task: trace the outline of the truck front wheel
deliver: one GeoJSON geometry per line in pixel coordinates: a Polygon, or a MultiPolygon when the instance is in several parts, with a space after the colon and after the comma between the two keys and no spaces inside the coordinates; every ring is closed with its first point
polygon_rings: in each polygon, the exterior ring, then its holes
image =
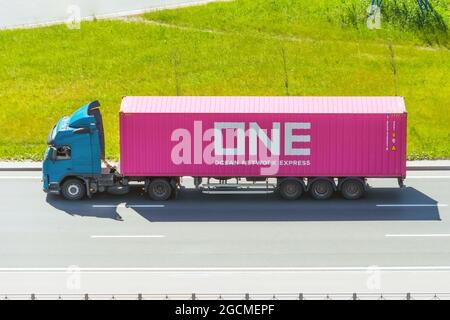
{"type": "Polygon", "coordinates": [[[77,179],[67,179],[63,184],[61,188],[61,191],[64,198],[68,200],[79,200],[83,198],[86,194],[86,189],[85,185],[81,180],[77,179]]]}
{"type": "Polygon", "coordinates": [[[152,181],[151,181],[149,185],[148,186],[148,193],[151,199],[154,200],[159,201],[163,201],[168,200],[171,196],[172,192],[172,188],[170,184],[167,180],[163,179],[156,179],[152,181]]]}

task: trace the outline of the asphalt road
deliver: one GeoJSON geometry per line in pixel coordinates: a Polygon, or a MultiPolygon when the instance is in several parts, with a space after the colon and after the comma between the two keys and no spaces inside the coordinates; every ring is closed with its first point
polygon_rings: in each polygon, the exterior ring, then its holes
{"type": "Polygon", "coordinates": [[[32,288],[38,292],[135,292],[139,290],[149,292],[238,292],[249,291],[257,292],[344,291],[393,291],[450,292],[450,171],[409,172],[406,189],[398,189],[395,180],[370,180],[371,189],[364,200],[348,201],[337,197],[318,203],[307,196],[295,202],[282,201],[275,195],[208,195],[199,193],[189,187],[181,192],[177,200],[162,203],[149,201],[138,189],[126,196],[97,195],[91,200],[68,202],[56,196],[48,196],[42,192],[39,172],[0,172],[0,293],[27,292],[32,288]],[[83,275],[83,285],[73,288],[67,283],[74,273],[83,275]]]}
{"type": "Polygon", "coordinates": [[[62,22],[79,17],[81,19],[94,16],[99,18],[104,17],[109,17],[140,13],[145,10],[189,5],[192,4],[209,2],[204,0],[128,0],[126,1],[120,0],[25,0],[0,0],[0,28],[5,28],[58,22],[62,22]]]}

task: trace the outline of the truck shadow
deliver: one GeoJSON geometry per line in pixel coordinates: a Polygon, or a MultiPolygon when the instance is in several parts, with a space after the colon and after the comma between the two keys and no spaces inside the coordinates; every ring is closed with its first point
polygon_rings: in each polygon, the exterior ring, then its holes
{"type": "Polygon", "coordinates": [[[343,199],[338,195],[326,201],[317,201],[304,194],[301,199],[294,201],[281,200],[277,194],[263,195],[242,194],[224,195],[203,194],[193,189],[184,189],[180,191],[176,200],[161,202],[150,201],[140,188],[133,190],[130,194],[123,196],[115,196],[104,194],[95,195],[93,199],[73,202],[66,201],[59,197],[51,195],[47,195],[47,203],[57,209],[71,215],[121,220],[124,210],[133,210],[126,213],[137,213],[150,222],[173,222],[256,221],[400,221],[404,220],[417,221],[440,221],[438,202],[411,186],[403,189],[393,188],[376,188],[369,190],[365,198],[360,200],[350,201],[343,199]],[[147,207],[161,205],[162,207],[147,207]]]}

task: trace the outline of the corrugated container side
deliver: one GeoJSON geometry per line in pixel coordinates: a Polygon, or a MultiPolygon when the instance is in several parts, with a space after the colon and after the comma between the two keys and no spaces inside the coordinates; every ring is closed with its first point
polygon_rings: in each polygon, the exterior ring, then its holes
{"type": "MultiPolygon", "coordinates": [[[[349,176],[376,177],[404,177],[406,173],[406,113],[398,114],[273,114],[256,113],[252,114],[214,113],[126,113],[121,112],[120,117],[120,147],[121,151],[120,168],[122,174],[126,176],[212,176],[216,177],[233,176],[322,176],[342,177],[349,176]],[[220,122],[242,123],[247,131],[251,122],[256,123],[263,129],[268,129],[269,139],[273,138],[270,131],[275,123],[280,123],[280,156],[268,159],[279,163],[271,165],[274,171],[267,170],[268,165],[257,165],[249,163],[249,137],[245,137],[245,155],[242,163],[225,164],[218,162],[210,164],[205,163],[204,157],[196,155],[195,148],[204,150],[211,146],[211,141],[199,141],[205,130],[214,128],[214,124],[220,122]],[[298,149],[309,149],[310,155],[286,155],[286,123],[310,123],[310,129],[294,129],[293,135],[309,136],[309,141],[293,142],[292,147],[298,149]],[[185,150],[190,154],[188,163],[176,164],[172,155],[174,147],[181,142],[172,136],[177,129],[189,134],[190,147],[185,150]],[[202,131],[193,128],[201,123],[202,131]]],[[[236,139],[227,139],[224,131],[224,146],[236,147],[236,139]]]]}

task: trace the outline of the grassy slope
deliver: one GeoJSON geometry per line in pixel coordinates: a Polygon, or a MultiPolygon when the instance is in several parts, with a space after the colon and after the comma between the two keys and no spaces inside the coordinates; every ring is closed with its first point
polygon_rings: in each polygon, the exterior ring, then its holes
{"type": "MultiPolygon", "coordinates": [[[[289,81],[289,95],[394,95],[395,88],[387,42],[392,40],[397,71],[397,94],[406,96],[409,115],[409,158],[450,158],[449,108],[450,94],[450,52],[447,48],[448,36],[435,19],[426,25],[426,29],[416,28],[414,17],[415,8],[407,8],[403,23],[383,24],[382,30],[369,30],[364,27],[364,7],[357,0],[318,0],[300,3],[293,0],[247,0],[145,14],[144,19],[193,28],[189,30],[141,23],[128,23],[120,21],[100,21],[83,23],[80,30],[69,30],[65,26],[0,32],[0,128],[0,158],[40,158],[48,131],[61,115],[67,114],[80,105],[94,99],[102,102],[107,136],[107,157],[118,158],[118,109],[122,95],[176,95],[175,68],[181,95],[282,95],[286,94],[281,51],[285,52],[289,81]],[[226,33],[200,32],[195,29],[218,30],[226,33]]],[[[434,1],[435,7],[445,24],[449,22],[449,1],[434,1]]],[[[395,7],[386,7],[394,13],[395,7]]],[[[387,14],[386,20],[394,18],[387,14]]]]}

